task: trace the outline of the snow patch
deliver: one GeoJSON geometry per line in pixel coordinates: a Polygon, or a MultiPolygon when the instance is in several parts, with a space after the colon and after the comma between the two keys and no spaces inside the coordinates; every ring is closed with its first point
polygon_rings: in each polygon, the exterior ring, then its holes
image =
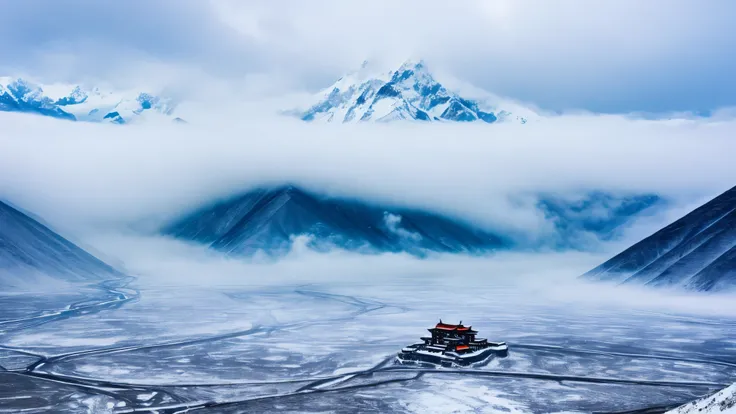
{"type": "Polygon", "coordinates": [[[694,413],[703,414],[726,413],[736,413],[736,382],[730,386],[710,396],[699,399],[667,412],[666,414],[687,414],[694,413]]]}
{"type": "Polygon", "coordinates": [[[409,412],[426,414],[435,413],[484,412],[501,412],[511,414],[524,414],[532,412],[519,404],[502,396],[502,392],[491,389],[485,386],[478,387],[476,383],[472,383],[466,380],[441,382],[433,378],[430,382],[438,386],[432,386],[420,391],[411,392],[411,399],[401,403],[409,412]]]}

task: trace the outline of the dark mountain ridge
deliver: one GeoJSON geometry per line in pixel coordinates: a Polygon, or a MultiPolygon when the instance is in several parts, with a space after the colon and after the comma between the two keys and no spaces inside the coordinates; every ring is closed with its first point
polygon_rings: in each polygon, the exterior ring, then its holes
{"type": "Polygon", "coordinates": [[[501,249],[571,249],[584,250],[597,241],[614,239],[631,219],[645,210],[666,203],[655,195],[616,195],[594,191],[572,199],[540,195],[537,203],[527,207],[537,209],[554,225],[555,231],[540,241],[530,241],[518,235],[513,235],[480,227],[460,219],[418,209],[381,205],[356,199],[323,196],[294,186],[287,185],[253,190],[222,201],[210,203],[182,216],[162,229],[163,234],[208,245],[214,249],[234,254],[248,255],[260,250],[273,254],[281,254],[291,249],[293,236],[310,235],[309,248],[324,250],[335,247],[366,253],[401,252],[422,256],[430,252],[482,254],[501,249]]]}
{"type": "Polygon", "coordinates": [[[678,220],[639,242],[587,273],[583,277],[596,280],[641,284],[650,286],[677,287],[703,291],[728,290],[736,288],[736,187],[734,187],[694,210],[678,220]]]}
{"type": "Polygon", "coordinates": [[[0,285],[11,285],[17,282],[14,278],[38,275],[50,276],[68,281],[77,282],[101,280],[123,276],[123,274],[69,241],[35,219],[0,200],[0,285]]]}
{"type": "Polygon", "coordinates": [[[292,186],[286,186],[273,189],[260,189],[202,208],[166,226],[161,232],[182,239],[204,243],[217,250],[235,254],[251,254],[259,250],[277,254],[286,252],[292,245],[292,236],[307,234],[315,236],[309,243],[310,247],[320,250],[335,246],[346,249],[364,252],[405,252],[421,256],[428,252],[483,253],[507,246],[510,242],[499,236],[463,222],[440,215],[412,209],[384,207],[341,198],[334,198],[317,195],[292,186]]]}

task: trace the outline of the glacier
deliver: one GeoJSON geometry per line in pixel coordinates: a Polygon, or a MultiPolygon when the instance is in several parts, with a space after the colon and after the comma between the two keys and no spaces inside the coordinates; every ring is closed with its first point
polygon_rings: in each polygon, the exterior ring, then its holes
{"type": "Polygon", "coordinates": [[[687,289],[704,291],[731,290],[736,288],[736,187],[733,187],[669,225],[634,245],[582,276],[594,280],[622,283],[641,284],[658,287],[683,287],[687,289]]]}
{"type": "MultiPolygon", "coordinates": [[[[124,91],[107,91],[97,87],[87,88],[80,85],[55,83],[46,85],[32,82],[22,78],[0,77],[0,111],[30,113],[72,121],[97,122],[120,124],[136,122],[153,117],[170,120],[176,106],[175,102],[171,99],[144,92],[124,91]]],[[[180,123],[179,117],[173,120],[180,123]]]]}
{"type": "Polygon", "coordinates": [[[289,112],[306,121],[339,122],[344,123],[365,121],[384,122],[399,120],[408,120],[430,122],[434,121],[495,123],[499,121],[510,120],[523,124],[528,121],[528,116],[516,115],[508,111],[488,108],[483,103],[462,97],[439,83],[428,69],[424,61],[406,60],[398,69],[387,72],[380,72],[367,61],[357,70],[342,77],[315,97],[316,103],[306,110],[293,110],[289,112]]]}

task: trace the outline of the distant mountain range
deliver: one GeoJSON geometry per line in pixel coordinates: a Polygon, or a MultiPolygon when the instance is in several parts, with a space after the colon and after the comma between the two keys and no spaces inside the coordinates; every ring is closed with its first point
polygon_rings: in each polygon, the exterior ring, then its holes
{"type": "Polygon", "coordinates": [[[479,122],[492,123],[509,120],[525,124],[528,120],[527,114],[515,114],[506,110],[490,108],[480,102],[464,98],[449,90],[435,79],[423,61],[408,60],[395,70],[381,73],[373,69],[366,61],[360,69],[344,76],[315,97],[315,103],[305,110],[296,110],[292,112],[305,121],[338,122],[342,123],[364,121],[385,122],[397,120],[467,122],[479,122]]]}
{"type": "Polygon", "coordinates": [[[176,105],[171,100],[143,92],[119,92],[103,91],[98,88],[86,89],[79,85],[61,84],[41,85],[19,78],[0,77],[0,111],[32,113],[62,119],[74,121],[99,122],[122,124],[133,122],[150,117],[157,117],[182,122],[180,118],[171,117],[176,105]]]}
{"type": "MultiPolygon", "coordinates": [[[[359,69],[344,76],[315,97],[306,108],[287,110],[285,114],[294,115],[305,121],[314,122],[386,122],[399,120],[426,122],[481,122],[486,123],[509,122],[523,124],[540,117],[532,111],[509,101],[491,104],[490,95],[482,99],[472,99],[463,96],[440,83],[428,69],[425,62],[408,60],[394,70],[383,71],[366,62],[359,69]]],[[[145,92],[125,91],[110,91],[71,84],[40,84],[22,78],[0,77],[0,111],[28,113],[74,121],[126,124],[150,118],[157,118],[184,123],[183,119],[173,115],[176,106],[173,100],[145,92]]]]}
{"type": "Polygon", "coordinates": [[[251,254],[259,250],[275,254],[286,253],[291,247],[293,236],[309,234],[314,238],[308,243],[313,249],[322,250],[336,247],[366,252],[406,252],[420,256],[430,251],[480,253],[506,246],[508,242],[499,236],[443,216],[415,210],[390,208],[363,203],[353,200],[323,197],[289,185],[281,188],[255,190],[229,200],[204,207],[180,219],[163,229],[163,233],[169,235],[206,244],[217,250],[237,254],[251,254]]]}
{"type": "Polygon", "coordinates": [[[683,287],[693,290],[708,291],[736,289],[736,187],[734,187],[657,232],[632,246],[584,275],[583,277],[596,280],[664,287],[683,287]]]}
{"type": "MultiPolygon", "coordinates": [[[[402,252],[421,257],[433,252],[475,254],[483,254],[495,251],[530,247],[520,246],[507,235],[481,228],[460,219],[417,209],[380,205],[349,198],[327,197],[289,185],[279,187],[256,189],[224,200],[205,204],[173,221],[161,230],[162,234],[200,243],[229,254],[248,255],[261,251],[274,255],[284,254],[292,248],[295,236],[309,235],[308,247],[322,252],[335,247],[363,253],[402,252]]],[[[32,280],[34,276],[48,276],[72,282],[96,281],[122,276],[117,270],[75,245],[36,219],[6,203],[0,202],[0,286],[11,286],[22,281],[32,280]]],[[[644,210],[662,201],[651,196],[616,197],[603,193],[592,193],[573,202],[559,198],[540,199],[537,207],[556,224],[560,236],[548,242],[547,247],[573,248],[580,234],[591,234],[604,239],[644,210]]]]}
{"type": "Polygon", "coordinates": [[[206,204],[177,219],[162,230],[163,234],[208,245],[214,249],[230,253],[248,255],[260,250],[273,254],[283,254],[291,248],[293,236],[306,235],[312,236],[308,246],[319,251],[335,247],[367,253],[404,252],[419,256],[433,252],[481,254],[496,250],[517,248],[524,249],[544,248],[565,249],[583,249],[591,243],[591,237],[598,239],[613,239],[618,230],[644,210],[663,202],[658,197],[649,195],[618,197],[596,191],[575,201],[543,196],[536,206],[555,227],[555,232],[537,245],[515,243],[507,234],[486,230],[459,219],[415,209],[373,204],[358,200],[322,196],[293,186],[253,190],[223,201],[206,204]]]}
{"type": "Polygon", "coordinates": [[[571,248],[584,250],[597,240],[591,240],[591,236],[601,241],[611,241],[622,235],[622,231],[626,225],[641,215],[653,215],[668,205],[667,201],[652,193],[621,195],[616,195],[601,191],[590,191],[582,196],[572,199],[551,194],[543,194],[539,196],[537,207],[544,215],[547,220],[552,223],[557,231],[557,238],[547,242],[549,246],[559,249],[571,248]]]}
{"type": "Polygon", "coordinates": [[[26,282],[37,276],[46,276],[73,282],[95,281],[124,276],[118,271],[77,246],[34,219],[13,207],[0,201],[0,286],[12,286],[21,281],[26,282]]]}

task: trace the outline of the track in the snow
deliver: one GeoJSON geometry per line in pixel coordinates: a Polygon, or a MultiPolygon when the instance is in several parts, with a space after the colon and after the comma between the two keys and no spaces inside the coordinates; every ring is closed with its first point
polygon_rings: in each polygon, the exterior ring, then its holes
{"type": "Polygon", "coordinates": [[[170,404],[163,406],[121,410],[120,413],[146,412],[175,413],[181,413],[213,408],[222,408],[272,399],[291,397],[308,394],[331,393],[368,388],[394,383],[401,383],[416,380],[425,375],[462,375],[486,377],[516,378],[562,382],[574,382],[604,384],[633,385],[666,387],[693,388],[708,390],[723,388],[728,384],[706,382],[664,381],[649,381],[630,379],[543,374],[516,372],[492,371],[465,369],[419,369],[399,367],[382,367],[387,361],[383,362],[375,367],[367,370],[312,382],[293,392],[279,394],[260,396],[237,400],[221,402],[215,402],[211,401],[198,403],[193,402],[178,404],[170,404]],[[321,385],[328,383],[337,384],[348,381],[356,377],[367,376],[387,372],[404,372],[415,375],[409,378],[395,378],[380,380],[368,383],[325,388],[317,388],[321,385]],[[338,381],[343,377],[346,381],[338,381]]]}
{"type": "Polygon", "coordinates": [[[119,279],[107,280],[91,286],[103,291],[107,294],[111,296],[111,299],[92,303],[85,301],[73,303],[62,309],[37,315],[9,320],[0,321],[0,334],[17,331],[39,326],[48,323],[73,317],[117,308],[126,303],[137,300],[140,295],[138,290],[127,288],[127,286],[134,278],[128,277],[119,279]]]}
{"type": "MultiPolygon", "coordinates": [[[[39,358],[22,372],[16,372],[15,375],[26,375],[41,380],[61,383],[124,400],[129,406],[119,412],[159,412],[166,413],[185,412],[216,407],[234,406],[272,399],[291,397],[307,394],[348,391],[416,380],[425,375],[455,375],[494,378],[518,378],[545,381],[652,386],[685,388],[690,387],[706,390],[721,388],[728,385],[710,382],[646,381],[633,379],[587,376],[563,375],[493,370],[414,368],[389,365],[394,356],[390,356],[370,369],[338,375],[267,382],[237,382],[190,384],[142,384],[111,381],[61,374],[49,371],[50,367],[57,362],[93,356],[198,344],[251,335],[311,326],[311,321],[271,326],[257,326],[244,330],[211,336],[164,342],[156,344],[119,346],[92,349],[51,356],[45,356],[9,347],[4,348],[39,358]],[[225,401],[187,401],[185,397],[176,394],[178,389],[185,393],[187,387],[243,386],[287,383],[302,384],[296,391],[225,401]],[[161,398],[149,406],[138,406],[123,394],[129,392],[153,392],[161,396],[168,396],[171,402],[162,404],[161,398]],[[366,378],[378,373],[393,373],[405,373],[411,377],[381,379],[359,384],[349,384],[354,379],[360,377],[366,378]]],[[[724,361],[686,358],[671,356],[573,349],[537,344],[512,344],[513,348],[566,353],[590,354],[677,361],[726,366],[735,369],[736,364],[724,361]]],[[[338,295],[299,288],[294,293],[324,300],[333,300],[353,306],[355,310],[339,317],[320,321],[320,323],[332,323],[352,319],[357,316],[391,306],[381,302],[342,295],[338,295]]],[[[70,317],[121,305],[138,297],[138,293],[130,295],[120,291],[123,286],[103,286],[108,292],[118,294],[116,300],[89,305],[71,305],[68,313],[61,315],[50,315],[43,323],[63,318],[70,317]]]]}

